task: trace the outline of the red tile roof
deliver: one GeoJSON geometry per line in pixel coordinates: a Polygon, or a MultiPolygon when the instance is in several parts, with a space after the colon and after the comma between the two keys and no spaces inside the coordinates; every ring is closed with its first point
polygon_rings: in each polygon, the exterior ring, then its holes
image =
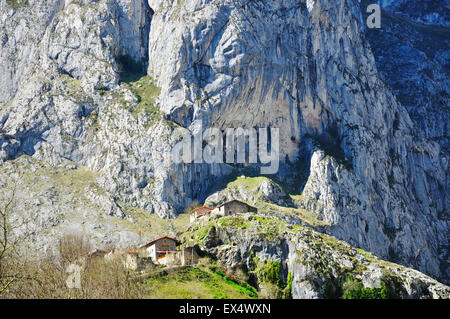
{"type": "Polygon", "coordinates": [[[214,209],[209,207],[204,206],[203,207],[199,207],[193,210],[196,212],[200,212],[200,213],[212,211],[214,209]]]}
{"type": "Polygon", "coordinates": [[[194,210],[195,217],[198,218],[203,216],[209,213],[214,209],[209,207],[204,206],[203,207],[199,207],[195,209],[194,210]]]}
{"type": "Polygon", "coordinates": [[[174,251],[155,251],[159,254],[167,254],[178,253],[182,251],[180,250],[176,250],[174,251]]]}

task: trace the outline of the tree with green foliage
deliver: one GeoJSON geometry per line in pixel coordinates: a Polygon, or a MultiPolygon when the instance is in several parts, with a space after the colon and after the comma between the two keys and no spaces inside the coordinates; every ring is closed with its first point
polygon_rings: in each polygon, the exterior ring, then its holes
{"type": "Polygon", "coordinates": [[[388,289],[385,283],[381,282],[380,288],[365,288],[362,283],[362,282],[356,279],[352,276],[347,276],[347,278],[343,285],[343,290],[342,299],[388,299],[389,297],[388,289]]]}

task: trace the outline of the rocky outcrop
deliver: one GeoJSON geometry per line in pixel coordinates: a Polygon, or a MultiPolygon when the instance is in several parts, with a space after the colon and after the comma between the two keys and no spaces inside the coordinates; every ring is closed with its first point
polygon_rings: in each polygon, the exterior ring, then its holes
{"type": "Polygon", "coordinates": [[[267,202],[277,204],[281,206],[288,207],[293,205],[292,200],[278,184],[268,178],[262,177],[247,177],[243,175],[239,177],[235,180],[227,184],[226,188],[214,193],[206,198],[204,204],[207,206],[214,207],[231,200],[235,199],[247,202],[252,205],[256,205],[262,202],[267,202]]]}
{"type": "Polygon", "coordinates": [[[381,293],[382,286],[386,289],[384,297],[395,298],[450,298],[450,288],[417,271],[376,258],[371,254],[360,249],[355,249],[346,243],[304,227],[286,224],[271,216],[249,214],[245,215],[225,217],[195,224],[185,233],[184,242],[190,245],[197,244],[212,257],[217,258],[218,262],[235,271],[240,270],[252,277],[257,276],[256,285],[261,288],[268,277],[282,287],[287,287],[292,297],[296,299],[336,298],[346,296],[355,284],[361,290],[372,288],[381,293]],[[272,269],[265,269],[272,275],[258,276],[268,265],[272,265],[272,269]],[[273,268],[280,280],[273,275],[273,268]]]}

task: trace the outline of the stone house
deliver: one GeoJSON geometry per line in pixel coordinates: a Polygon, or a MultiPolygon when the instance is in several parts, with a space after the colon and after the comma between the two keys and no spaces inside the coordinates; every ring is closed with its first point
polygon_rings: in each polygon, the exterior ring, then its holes
{"type": "Polygon", "coordinates": [[[154,263],[168,256],[169,254],[178,253],[177,246],[181,243],[177,239],[166,236],[159,238],[154,240],[144,245],[139,248],[139,253],[140,257],[150,257],[154,263]]]}
{"type": "Polygon", "coordinates": [[[246,213],[253,212],[251,213],[256,213],[257,212],[257,208],[256,208],[238,200],[232,200],[227,202],[220,205],[213,209],[210,215],[215,217],[218,216],[220,217],[233,215],[246,213]]]}
{"type": "Polygon", "coordinates": [[[169,266],[182,266],[194,264],[198,263],[198,255],[194,247],[186,247],[180,250],[178,247],[180,243],[177,239],[166,236],[159,238],[154,240],[147,244],[140,247],[139,250],[139,259],[150,258],[154,264],[169,266]]]}

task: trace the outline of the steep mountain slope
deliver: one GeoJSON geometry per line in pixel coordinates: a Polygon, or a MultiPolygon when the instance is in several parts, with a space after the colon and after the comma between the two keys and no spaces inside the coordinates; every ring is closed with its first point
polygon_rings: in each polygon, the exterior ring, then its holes
{"type": "Polygon", "coordinates": [[[444,154],[448,154],[449,148],[448,126],[450,115],[450,93],[448,85],[450,78],[450,48],[449,44],[450,30],[446,27],[439,25],[438,20],[434,23],[422,24],[408,18],[409,13],[422,17],[427,16],[427,11],[423,12],[418,8],[426,9],[430,3],[437,3],[434,10],[442,14],[449,13],[445,9],[444,1],[418,2],[409,1],[408,6],[403,5],[400,11],[389,6],[382,14],[382,28],[375,30],[367,30],[366,35],[372,47],[377,66],[386,81],[393,90],[399,101],[406,107],[411,118],[414,122],[416,129],[420,129],[427,137],[439,143],[443,150],[444,154]],[[407,13],[406,17],[403,13],[407,13]]]}
{"type": "Polygon", "coordinates": [[[450,298],[450,288],[414,270],[381,260],[360,249],[355,249],[346,243],[291,222],[287,223],[273,216],[261,214],[247,214],[239,216],[231,216],[200,222],[192,225],[183,236],[183,241],[191,245],[195,243],[211,256],[227,267],[231,272],[248,274],[249,280],[262,291],[268,290],[275,295],[283,293],[297,299],[336,298],[347,298],[372,295],[372,298],[450,298]]]}
{"type": "MultiPolygon", "coordinates": [[[[145,1],[106,0],[92,1],[30,1],[20,6],[1,0],[0,5],[1,21],[6,22],[0,32],[2,41],[0,74],[9,84],[3,85],[0,112],[0,160],[6,164],[23,155],[31,156],[53,170],[70,165],[81,166],[94,173],[95,183],[109,201],[97,212],[125,217],[116,206],[121,203],[166,217],[174,217],[195,201],[204,201],[220,178],[230,174],[233,168],[225,164],[175,164],[169,154],[183,132],[198,131],[200,127],[280,127],[281,178],[300,196],[298,204],[328,225],[328,233],[381,257],[415,268],[448,283],[448,151],[440,149],[446,145],[446,117],[431,117],[424,122],[439,122],[434,130],[413,120],[420,94],[407,105],[400,89],[393,85],[395,96],[380,76],[368,37],[358,1],[231,1],[227,0],[145,1]],[[34,23],[39,16],[47,18],[34,23]],[[438,143],[428,139],[438,137],[438,143]]],[[[436,79],[424,93],[449,90],[445,84],[438,84],[443,71],[436,70],[436,79]]],[[[32,205],[33,209],[46,216],[57,214],[58,210],[48,211],[48,206],[32,205]]],[[[38,227],[35,232],[45,237],[46,224],[38,227]]],[[[83,212],[82,198],[74,196],[76,202],[83,212]]],[[[440,109],[431,97],[430,108],[440,109]]],[[[24,167],[12,172],[8,167],[7,174],[13,176],[24,167]]],[[[25,209],[25,202],[21,202],[18,209],[25,209]]],[[[96,215],[86,209],[85,214],[96,215]]]]}
{"type": "Polygon", "coordinates": [[[450,15],[450,3],[446,0],[431,0],[427,1],[413,0],[381,0],[380,3],[386,9],[410,18],[418,22],[429,24],[440,25],[450,27],[449,19],[450,15]]]}

